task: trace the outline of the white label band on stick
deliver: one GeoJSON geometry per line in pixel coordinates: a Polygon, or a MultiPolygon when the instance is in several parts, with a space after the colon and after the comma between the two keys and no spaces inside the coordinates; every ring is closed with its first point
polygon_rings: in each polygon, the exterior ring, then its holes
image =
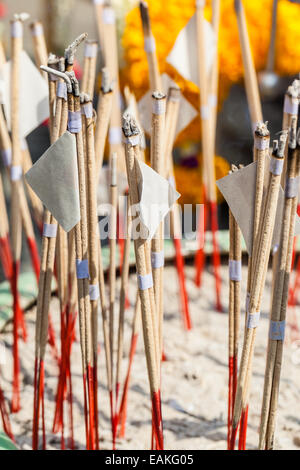
{"type": "Polygon", "coordinates": [[[104,4],[104,0],[93,0],[94,4],[104,5],[102,4],[104,4]]]}
{"type": "Polygon", "coordinates": [[[125,143],[130,145],[132,146],[136,146],[140,144],[140,135],[135,135],[125,138],[125,143]]]}
{"type": "Polygon", "coordinates": [[[12,157],[12,152],[11,148],[7,148],[9,149],[3,149],[1,152],[4,166],[9,166],[11,165],[12,157]]]}
{"type": "Polygon", "coordinates": [[[284,340],[285,332],[285,326],[286,322],[284,321],[272,321],[270,322],[269,337],[271,340],[282,341],[284,340]]]}
{"type": "Polygon", "coordinates": [[[171,186],[175,189],[176,187],[175,179],[173,175],[172,175],[168,177],[168,181],[171,186]]]}
{"type": "Polygon", "coordinates": [[[159,251],[161,252],[151,252],[151,261],[152,267],[156,269],[160,268],[164,266],[164,251],[159,251]]]}
{"type": "Polygon", "coordinates": [[[93,58],[97,56],[97,53],[98,47],[97,43],[93,43],[91,44],[87,43],[85,47],[84,56],[88,58],[93,58]]]}
{"type": "Polygon", "coordinates": [[[110,127],[109,130],[109,143],[112,145],[117,145],[122,143],[122,129],[119,127],[110,127]]]}
{"type": "Polygon", "coordinates": [[[43,236],[50,238],[55,238],[57,234],[57,224],[50,224],[44,223],[43,228],[43,236]]]}
{"type": "Polygon", "coordinates": [[[299,181],[298,177],[294,177],[293,179],[292,177],[286,179],[285,192],[285,197],[288,198],[293,198],[297,196],[298,195],[299,185],[299,181]]]}
{"type": "Polygon", "coordinates": [[[76,273],[77,279],[88,279],[89,277],[88,260],[86,259],[82,260],[76,259],[76,273]]]}
{"type": "Polygon", "coordinates": [[[153,287],[153,282],[152,273],[150,273],[143,276],[138,274],[137,277],[138,282],[138,286],[140,290],[145,290],[150,288],[153,287]]]}
{"type": "Polygon", "coordinates": [[[15,38],[19,38],[23,36],[23,26],[21,21],[16,21],[12,23],[11,24],[11,36],[15,38]]]}
{"type": "Polygon", "coordinates": [[[209,118],[210,111],[210,107],[208,105],[204,105],[200,107],[200,113],[201,119],[205,120],[209,118]]]}
{"type": "Polygon", "coordinates": [[[76,112],[68,111],[68,130],[72,133],[76,133],[80,132],[82,125],[81,114],[80,112],[76,112]]]}
{"type": "Polygon", "coordinates": [[[88,103],[83,104],[81,108],[82,111],[82,115],[83,113],[87,119],[88,117],[88,119],[93,117],[93,109],[92,102],[88,102],[88,103]]]}
{"type": "Polygon", "coordinates": [[[290,114],[292,115],[296,115],[298,114],[298,110],[299,102],[296,98],[292,98],[288,96],[285,96],[284,103],[284,113],[290,114]]]}
{"type": "Polygon", "coordinates": [[[67,100],[67,86],[65,82],[58,81],[56,94],[57,96],[58,97],[64,99],[66,102],[67,100]]]}
{"type": "Polygon", "coordinates": [[[156,48],[156,45],[155,40],[153,36],[149,36],[145,38],[144,45],[144,49],[147,53],[151,53],[155,52],[156,48]]]}
{"type": "Polygon", "coordinates": [[[229,260],[229,274],[230,280],[237,281],[241,281],[242,279],[242,265],[241,260],[229,260]]]}
{"type": "Polygon", "coordinates": [[[97,300],[99,297],[99,288],[98,284],[94,285],[90,284],[89,287],[89,292],[90,300],[97,300]]]}
{"type": "Polygon", "coordinates": [[[215,108],[217,104],[217,96],[213,94],[210,94],[208,97],[209,106],[212,108],[215,108]]]}
{"type": "Polygon", "coordinates": [[[164,99],[153,99],[152,102],[152,113],[156,115],[161,115],[165,114],[166,108],[166,100],[164,99]]]}
{"type": "Polygon", "coordinates": [[[43,35],[44,31],[43,30],[43,26],[39,23],[35,25],[34,25],[32,29],[32,35],[35,36],[39,36],[43,35]]]}
{"type": "Polygon", "coordinates": [[[267,139],[261,138],[255,135],[254,145],[257,150],[265,150],[269,148],[269,139],[267,139]]]}
{"type": "Polygon", "coordinates": [[[22,175],[22,166],[18,165],[16,166],[11,166],[11,173],[10,171],[11,176],[11,180],[14,181],[20,180],[22,175]]]}
{"type": "Polygon", "coordinates": [[[248,313],[247,316],[247,327],[248,329],[255,328],[258,326],[260,317],[260,312],[255,312],[253,313],[248,313]]]}
{"type": "Polygon", "coordinates": [[[104,8],[102,14],[102,19],[104,24],[114,24],[115,22],[115,14],[113,9],[111,8],[104,8]]]}
{"type": "Polygon", "coordinates": [[[271,156],[270,165],[270,171],[273,175],[277,176],[281,175],[283,169],[284,159],[279,159],[272,157],[271,156]]]}

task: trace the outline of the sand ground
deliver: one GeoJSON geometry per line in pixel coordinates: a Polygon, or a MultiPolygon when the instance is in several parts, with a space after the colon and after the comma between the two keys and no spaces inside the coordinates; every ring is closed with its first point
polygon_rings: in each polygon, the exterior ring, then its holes
{"type": "MultiPolygon", "coordinates": [[[[189,265],[186,270],[193,329],[189,332],[184,331],[180,315],[176,270],[172,267],[165,268],[165,309],[164,342],[167,359],[162,368],[162,393],[165,445],[166,449],[226,449],[227,379],[227,351],[228,317],[226,312],[228,295],[227,268],[222,266],[222,297],[225,313],[221,314],[214,311],[214,280],[211,273],[205,272],[203,282],[206,288],[196,289],[193,280],[194,269],[189,265]]],[[[300,449],[300,344],[297,332],[288,328],[287,333],[280,393],[276,439],[276,449],[300,449]]],[[[141,335],[133,367],[129,397],[127,430],[125,439],[116,443],[119,449],[150,449],[151,419],[148,381],[141,335]]],[[[35,308],[26,315],[29,335],[28,344],[20,343],[20,351],[22,374],[22,410],[10,418],[19,448],[27,449],[31,447],[32,406],[33,396],[34,332],[35,308]]],[[[264,373],[268,325],[268,316],[270,277],[269,273],[263,304],[262,316],[257,335],[251,392],[247,449],[253,449],[257,446],[264,373]]],[[[76,341],[72,354],[72,370],[74,401],[75,444],[77,448],[84,449],[84,428],[80,348],[76,341]]],[[[51,434],[58,369],[48,347],[46,362],[45,400],[46,414],[47,448],[52,449],[60,448],[60,436],[51,434]]],[[[104,355],[100,333],[99,375],[100,379],[99,395],[100,445],[102,449],[111,449],[111,441],[108,396],[106,386],[104,355]]],[[[125,350],[123,362],[123,374],[127,365],[133,307],[126,310],[125,350]]],[[[7,351],[7,364],[3,369],[3,386],[9,397],[11,388],[11,353],[7,351]]],[[[55,323],[57,334],[59,325],[58,302],[55,298],[50,306],[55,323]]],[[[131,275],[129,294],[131,303],[135,302],[135,276],[131,275]]],[[[3,338],[9,350],[11,347],[11,334],[9,326],[3,338]]],[[[243,300],[245,296],[246,269],[243,273],[243,300]]]]}

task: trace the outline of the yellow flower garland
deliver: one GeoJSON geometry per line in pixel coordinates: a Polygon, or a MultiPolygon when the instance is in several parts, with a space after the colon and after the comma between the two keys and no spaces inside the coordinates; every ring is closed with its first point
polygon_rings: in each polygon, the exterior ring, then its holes
{"type": "MultiPolygon", "coordinates": [[[[197,108],[199,104],[199,93],[196,85],[182,78],[165,60],[171,49],[179,32],[183,28],[194,13],[195,0],[148,0],[150,16],[152,23],[152,31],[156,41],[158,59],[161,73],[166,72],[177,82],[186,98],[197,108]]],[[[221,16],[219,46],[219,91],[218,102],[220,107],[227,95],[232,84],[239,81],[243,78],[243,67],[239,41],[237,23],[234,8],[234,0],[221,0],[221,16]]],[[[126,23],[122,39],[124,66],[121,72],[121,83],[129,85],[139,99],[148,90],[148,66],[144,50],[143,37],[139,9],[135,8],[126,16],[126,23]]],[[[300,29],[298,25],[300,10],[299,5],[291,3],[287,0],[280,0],[278,7],[278,20],[276,44],[276,71],[282,75],[290,75],[298,73],[300,69],[300,29]]],[[[258,71],[265,67],[270,37],[272,0],[243,0],[255,66],[258,71]]],[[[201,191],[199,183],[200,168],[192,169],[176,167],[176,175],[178,186],[178,190],[183,194],[182,203],[199,202],[201,191]],[[195,183],[191,185],[191,177],[195,183]]],[[[199,118],[195,118],[188,128],[179,135],[175,144],[178,145],[187,140],[199,141],[200,127],[199,118]]],[[[221,177],[228,173],[229,165],[222,157],[216,157],[216,165],[217,177],[221,177]]],[[[210,20],[211,10],[211,0],[208,0],[205,12],[206,17],[210,20]]]]}

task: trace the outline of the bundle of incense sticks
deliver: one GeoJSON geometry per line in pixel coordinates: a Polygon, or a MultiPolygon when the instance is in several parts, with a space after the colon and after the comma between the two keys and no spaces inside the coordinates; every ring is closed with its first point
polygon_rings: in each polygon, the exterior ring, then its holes
{"type": "Polygon", "coordinates": [[[259,324],[260,309],[270,254],[281,176],[283,166],[286,141],[287,137],[286,133],[281,134],[279,142],[275,141],[269,169],[264,167],[269,147],[269,136],[266,125],[258,125],[255,134],[255,153],[257,160],[257,167],[254,210],[252,248],[248,266],[248,290],[246,308],[246,316],[244,340],[239,370],[229,442],[229,448],[234,450],[239,421],[241,426],[239,448],[244,449],[246,442],[247,416],[249,394],[252,371],[252,367],[256,330],[259,324]],[[263,196],[265,172],[269,173],[267,189],[263,196]]]}

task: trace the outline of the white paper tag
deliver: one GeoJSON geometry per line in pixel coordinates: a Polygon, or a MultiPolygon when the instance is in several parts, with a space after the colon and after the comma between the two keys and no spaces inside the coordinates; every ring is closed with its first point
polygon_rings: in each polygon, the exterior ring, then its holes
{"type": "Polygon", "coordinates": [[[254,144],[256,149],[259,150],[265,150],[269,149],[269,139],[261,138],[255,135],[254,140],[254,144]]]}
{"type": "Polygon", "coordinates": [[[286,178],[285,193],[285,197],[288,198],[295,198],[297,195],[298,197],[299,185],[299,178],[297,177],[293,177],[295,178],[286,178]]]}
{"type": "Polygon", "coordinates": [[[104,24],[114,24],[115,22],[115,14],[113,9],[111,8],[104,8],[102,14],[102,19],[104,24]]]}
{"type": "MultiPolygon", "coordinates": [[[[20,81],[19,123],[20,138],[25,137],[49,117],[48,89],[48,85],[46,81],[42,76],[37,68],[26,53],[22,50],[20,60],[20,71],[22,79],[20,81]]],[[[4,86],[3,102],[8,128],[11,131],[11,105],[10,101],[11,69],[11,61],[4,63],[2,71],[4,86]]]]}
{"type": "Polygon", "coordinates": [[[99,297],[99,288],[98,284],[94,285],[90,284],[89,287],[89,292],[90,300],[97,300],[99,297]]]}
{"type": "Polygon", "coordinates": [[[241,281],[242,279],[242,265],[241,260],[234,260],[230,259],[229,262],[229,276],[230,280],[237,281],[241,281]]]}
{"type": "Polygon", "coordinates": [[[284,113],[290,114],[293,115],[298,115],[298,113],[299,101],[294,98],[288,97],[290,96],[285,95],[284,104],[284,113]]]}
{"type": "Polygon", "coordinates": [[[284,159],[278,159],[272,156],[271,158],[270,165],[270,171],[273,175],[277,176],[281,175],[283,168],[284,163],[284,159]]]}
{"type": "Polygon", "coordinates": [[[50,224],[44,223],[43,228],[43,236],[50,238],[55,238],[57,234],[57,224],[50,224]]]}
{"type": "Polygon", "coordinates": [[[16,21],[11,23],[11,36],[15,38],[19,38],[23,36],[23,25],[21,21],[16,21]]]}
{"type": "Polygon", "coordinates": [[[43,27],[41,23],[38,23],[34,25],[31,29],[32,35],[35,36],[40,36],[44,34],[44,32],[43,27]]]}
{"type": "Polygon", "coordinates": [[[165,114],[166,110],[166,100],[164,99],[153,99],[152,102],[152,113],[156,115],[160,115],[165,114]]]}
{"type": "Polygon", "coordinates": [[[80,211],[77,158],[76,145],[76,139],[74,135],[66,131],[37,161],[26,174],[25,177],[28,183],[47,208],[66,232],[68,232],[80,221],[80,211]]]}
{"type": "Polygon", "coordinates": [[[89,58],[93,58],[97,56],[98,47],[97,43],[88,43],[85,45],[85,49],[84,56],[89,58]]]}
{"type": "Polygon", "coordinates": [[[77,112],[68,111],[68,128],[69,132],[74,133],[79,133],[82,127],[82,124],[81,113],[77,111],[77,112]]]}
{"type": "Polygon", "coordinates": [[[269,338],[272,340],[280,341],[284,341],[285,332],[285,328],[286,322],[284,321],[271,321],[273,320],[270,321],[269,338]]]}
{"type": "Polygon", "coordinates": [[[66,102],[67,100],[67,86],[65,82],[58,81],[56,93],[57,97],[64,99],[66,102]]]}
{"type": "Polygon", "coordinates": [[[1,153],[3,161],[4,166],[10,166],[12,161],[12,151],[10,147],[9,149],[5,149],[1,150],[1,153]]]}
{"type": "Polygon", "coordinates": [[[260,318],[260,312],[255,312],[253,313],[248,313],[247,316],[247,328],[250,329],[255,328],[258,326],[260,318]]]}
{"type": "Polygon", "coordinates": [[[155,40],[153,36],[147,36],[149,37],[145,37],[144,44],[144,49],[147,53],[151,53],[155,52],[156,48],[156,45],[155,40]]]}
{"type": "Polygon", "coordinates": [[[152,250],[151,255],[151,260],[152,268],[156,269],[160,268],[164,266],[164,251],[158,252],[153,252],[152,250]]]}
{"type": "Polygon", "coordinates": [[[11,166],[10,172],[11,176],[11,180],[14,181],[20,180],[22,176],[22,166],[18,165],[16,166],[11,166]]]}
{"type": "Polygon", "coordinates": [[[137,276],[138,284],[140,290],[145,290],[150,288],[153,287],[153,282],[152,273],[150,273],[143,276],[138,274],[137,276]]]}
{"type": "Polygon", "coordinates": [[[88,261],[87,259],[82,260],[76,259],[76,273],[77,279],[87,279],[89,278],[89,274],[88,261]]]}
{"type": "Polygon", "coordinates": [[[93,109],[92,102],[87,102],[89,103],[86,103],[81,106],[82,114],[84,114],[86,118],[90,119],[91,118],[93,117],[93,109]]]}
{"type": "Polygon", "coordinates": [[[109,137],[108,137],[110,145],[117,145],[121,143],[122,143],[122,131],[121,127],[110,127],[109,130],[109,137]]]}
{"type": "MultiPolygon", "coordinates": [[[[194,14],[184,28],[180,32],[171,51],[166,60],[170,64],[186,79],[196,84],[199,82],[198,71],[198,61],[197,40],[196,42],[197,32],[196,15],[194,14]]],[[[205,24],[206,60],[206,67],[207,75],[209,76],[216,52],[216,39],[214,31],[210,23],[206,20],[204,20],[205,24]]]]}

